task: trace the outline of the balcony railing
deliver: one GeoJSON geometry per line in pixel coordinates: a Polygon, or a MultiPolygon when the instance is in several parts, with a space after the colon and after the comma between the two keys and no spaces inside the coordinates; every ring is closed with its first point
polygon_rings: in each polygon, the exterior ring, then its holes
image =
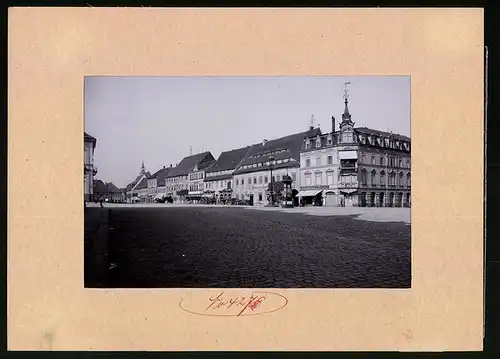
{"type": "Polygon", "coordinates": [[[349,183],[339,183],[339,188],[357,188],[358,186],[358,182],[353,182],[349,183]]]}
{"type": "Polygon", "coordinates": [[[355,171],[359,168],[358,167],[357,165],[345,164],[341,164],[340,166],[340,170],[343,171],[349,170],[350,171],[355,171]]]}

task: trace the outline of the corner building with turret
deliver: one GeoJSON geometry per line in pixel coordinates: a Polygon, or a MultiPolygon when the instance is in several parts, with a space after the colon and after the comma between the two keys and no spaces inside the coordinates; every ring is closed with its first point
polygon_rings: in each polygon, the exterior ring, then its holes
{"type": "Polygon", "coordinates": [[[308,137],[304,139],[300,155],[300,191],[298,195],[301,205],[329,206],[392,207],[411,207],[411,141],[409,137],[364,127],[356,127],[351,117],[348,106],[348,96],[345,96],[345,109],[337,131],[334,117],[332,117],[332,129],[329,133],[308,137]]]}

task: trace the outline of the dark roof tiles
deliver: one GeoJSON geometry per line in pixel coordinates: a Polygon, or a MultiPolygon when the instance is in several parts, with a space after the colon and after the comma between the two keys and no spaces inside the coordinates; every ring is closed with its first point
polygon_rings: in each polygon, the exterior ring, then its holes
{"type": "Polygon", "coordinates": [[[370,135],[374,135],[379,136],[388,137],[392,135],[394,139],[400,140],[403,141],[411,141],[411,138],[403,135],[382,131],[377,130],[368,128],[366,127],[358,127],[353,129],[356,133],[360,133],[370,135]]]}
{"type": "Polygon", "coordinates": [[[200,153],[186,157],[175,167],[172,168],[172,171],[168,171],[167,178],[181,176],[186,176],[193,169],[195,165],[202,167],[211,163],[216,160],[208,150],[204,152],[200,153]]]}
{"type": "Polygon", "coordinates": [[[269,161],[269,157],[272,155],[275,161],[281,160],[292,159],[294,160],[285,163],[275,164],[273,168],[280,168],[293,167],[297,166],[300,160],[300,151],[305,138],[313,136],[321,135],[321,131],[318,127],[304,132],[297,133],[268,141],[264,144],[253,145],[245,158],[235,172],[235,174],[259,171],[270,168],[264,164],[269,161]],[[254,164],[258,164],[263,163],[260,167],[253,167],[254,164]],[[244,166],[253,166],[250,168],[244,168],[244,166]]]}
{"type": "Polygon", "coordinates": [[[245,147],[228,151],[222,152],[219,157],[206,171],[207,173],[211,173],[215,172],[232,170],[236,169],[240,163],[245,157],[251,147],[250,145],[245,147]]]}

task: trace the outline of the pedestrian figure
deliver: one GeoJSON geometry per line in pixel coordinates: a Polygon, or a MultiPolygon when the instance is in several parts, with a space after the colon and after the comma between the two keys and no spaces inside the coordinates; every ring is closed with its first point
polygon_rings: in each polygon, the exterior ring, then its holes
{"type": "Polygon", "coordinates": [[[103,201],[102,197],[99,201],[101,209],[102,207],[103,209],[103,201]]]}

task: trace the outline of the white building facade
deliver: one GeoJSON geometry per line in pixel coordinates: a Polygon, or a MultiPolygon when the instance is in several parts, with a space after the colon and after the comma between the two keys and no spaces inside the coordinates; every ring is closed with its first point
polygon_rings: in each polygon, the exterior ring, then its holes
{"type": "Polygon", "coordinates": [[[269,205],[271,201],[270,194],[274,195],[276,191],[275,187],[277,183],[282,181],[284,177],[288,175],[292,178],[292,193],[297,193],[300,186],[300,150],[305,137],[311,136],[315,136],[322,133],[319,128],[310,127],[308,131],[294,134],[269,141],[265,140],[260,144],[253,145],[246,157],[234,172],[233,177],[234,198],[250,201],[254,205],[269,205]],[[274,183],[272,193],[269,189],[271,181],[274,183]]]}
{"type": "Polygon", "coordinates": [[[300,155],[300,191],[298,195],[300,203],[304,205],[327,206],[334,206],[338,205],[339,168],[339,155],[335,145],[336,139],[334,132],[321,135],[315,137],[306,139],[300,155]]]}
{"type": "Polygon", "coordinates": [[[84,201],[92,201],[93,199],[94,177],[97,173],[97,169],[94,164],[94,153],[96,145],[97,139],[84,132],[84,201]]]}
{"type": "Polygon", "coordinates": [[[332,116],[332,132],[328,134],[319,136],[312,136],[305,139],[301,153],[301,189],[299,196],[303,205],[382,207],[411,207],[411,138],[404,136],[362,127],[355,128],[348,107],[347,96],[345,102],[345,107],[339,131],[335,131],[335,118],[332,116]]]}

